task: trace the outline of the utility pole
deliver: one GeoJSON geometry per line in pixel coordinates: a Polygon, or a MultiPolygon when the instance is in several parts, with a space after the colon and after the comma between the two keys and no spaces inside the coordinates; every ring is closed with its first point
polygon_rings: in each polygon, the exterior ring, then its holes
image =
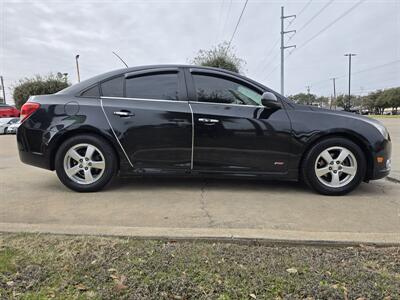
{"type": "Polygon", "coordinates": [[[356,54],[352,53],[348,53],[343,56],[348,56],[349,58],[349,73],[348,90],[348,102],[346,106],[346,110],[349,111],[350,111],[351,103],[351,60],[352,56],[356,56],[356,54]]]}
{"type": "Polygon", "coordinates": [[[310,99],[310,86],[308,86],[310,85],[306,86],[307,90],[307,97],[308,101],[307,99],[307,105],[311,104],[309,103],[310,99]]]}
{"type": "Polygon", "coordinates": [[[285,19],[290,18],[294,18],[297,16],[295,15],[291,15],[285,16],[284,13],[284,8],[282,5],[281,10],[281,48],[280,46],[281,52],[281,95],[284,95],[284,50],[290,48],[295,48],[296,46],[297,45],[285,46],[284,40],[285,34],[291,33],[295,33],[297,31],[295,30],[285,31],[284,28],[284,23],[285,19]]]}
{"type": "Polygon", "coordinates": [[[2,101],[5,105],[6,101],[5,92],[4,81],[3,76],[0,76],[0,82],[2,90],[3,97],[3,101],[2,101]]]}
{"type": "MultiPolygon", "coordinates": [[[[333,101],[335,101],[335,109],[336,107],[336,78],[331,78],[331,79],[333,82],[333,101]]],[[[332,109],[332,101],[331,99],[330,109],[332,109]]]]}
{"type": "Polygon", "coordinates": [[[76,55],[75,60],[76,58],[76,62],[77,74],[78,82],[80,82],[80,78],[79,65],[78,61],[79,57],[79,55],[76,55]]]}

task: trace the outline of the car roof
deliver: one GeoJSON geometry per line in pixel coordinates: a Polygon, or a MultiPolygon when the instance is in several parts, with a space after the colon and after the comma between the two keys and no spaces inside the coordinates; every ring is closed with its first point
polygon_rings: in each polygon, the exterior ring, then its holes
{"type": "Polygon", "coordinates": [[[261,87],[266,88],[266,87],[259,83],[255,81],[240,74],[223,69],[219,68],[193,65],[175,64],[163,64],[161,65],[150,65],[131,67],[127,68],[119,69],[98,75],[71,86],[57,93],[58,94],[76,94],[93,85],[103,80],[126,73],[150,69],[175,68],[192,68],[208,70],[212,71],[216,71],[229,74],[243,79],[252,82],[252,83],[261,87]]]}

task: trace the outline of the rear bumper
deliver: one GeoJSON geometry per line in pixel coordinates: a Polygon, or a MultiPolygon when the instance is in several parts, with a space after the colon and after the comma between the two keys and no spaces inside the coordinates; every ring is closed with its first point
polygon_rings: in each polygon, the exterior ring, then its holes
{"type": "Polygon", "coordinates": [[[372,173],[369,179],[371,180],[375,180],[383,178],[389,175],[389,174],[391,170],[391,156],[392,148],[391,141],[389,140],[384,140],[375,153],[374,152],[373,159],[373,168],[372,173]]]}
{"type": "Polygon", "coordinates": [[[17,145],[20,159],[23,163],[45,169],[51,170],[50,157],[46,152],[43,146],[35,145],[35,143],[32,143],[32,138],[37,136],[39,132],[30,132],[33,130],[25,128],[22,124],[17,131],[17,145]]]}
{"type": "Polygon", "coordinates": [[[42,153],[28,152],[19,150],[19,156],[21,161],[26,164],[41,168],[51,170],[49,160],[44,157],[42,153]]]}

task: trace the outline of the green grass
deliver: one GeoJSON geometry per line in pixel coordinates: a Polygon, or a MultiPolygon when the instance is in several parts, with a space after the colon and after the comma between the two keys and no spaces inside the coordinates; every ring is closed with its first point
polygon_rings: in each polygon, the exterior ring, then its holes
{"type": "Polygon", "coordinates": [[[15,250],[12,250],[8,248],[3,248],[5,249],[0,250],[0,273],[8,272],[12,272],[16,270],[15,269],[14,259],[16,255],[15,250]]]}
{"type": "Polygon", "coordinates": [[[396,119],[400,118],[400,115],[367,115],[368,117],[380,119],[378,118],[391,118],[396,119]]]}
{"type": "Polygon", "coordinates": [[[362,297],[369,299],[399,299],[400,291],[400,248],[350,247],[346,248],[288,247],[253,244],[212,243],[208,242],[171,242],[122,238],[88,237],[22,234],[0,234],[0,299],[188,299],[217,299],[221,300],[236,299],[304,299],[311,297],[318,299],[355,299],[362,297]],[[288,268],[295,268],[298,272],[288,273],[288,268]]]}

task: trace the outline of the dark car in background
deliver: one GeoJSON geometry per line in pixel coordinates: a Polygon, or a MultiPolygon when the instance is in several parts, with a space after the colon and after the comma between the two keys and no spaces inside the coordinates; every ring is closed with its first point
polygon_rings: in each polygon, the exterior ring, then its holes
{"type": "Polygon", "coordinates": [[[0,104],[0,118],[6,118],[19,117],[20,115],[20,111],[14,107],[6,104],[0,104]]]}
{"type": "Polygon", "coordinates": [[[296,104],[263,85],[241,75],[220,69],[194,66],[174,65],[158,65],[122,69],[97,76],[72,86],[54,95],[33,96],[22,108],[21,116],[22,121],[17,133],[18,149],[22,161],[35,166],[56,171],[59,178],[67,187],[80,192],[98,191],[106,185],[117,172],[124,175],[142,175],[225,177],[294,180],[301,180],[320,193],[330,195],[340,195],[350,192],[362,182],[382,178],[390,173],[391,142],[388,131],[380,122],[358,115],[296,104]]]}

